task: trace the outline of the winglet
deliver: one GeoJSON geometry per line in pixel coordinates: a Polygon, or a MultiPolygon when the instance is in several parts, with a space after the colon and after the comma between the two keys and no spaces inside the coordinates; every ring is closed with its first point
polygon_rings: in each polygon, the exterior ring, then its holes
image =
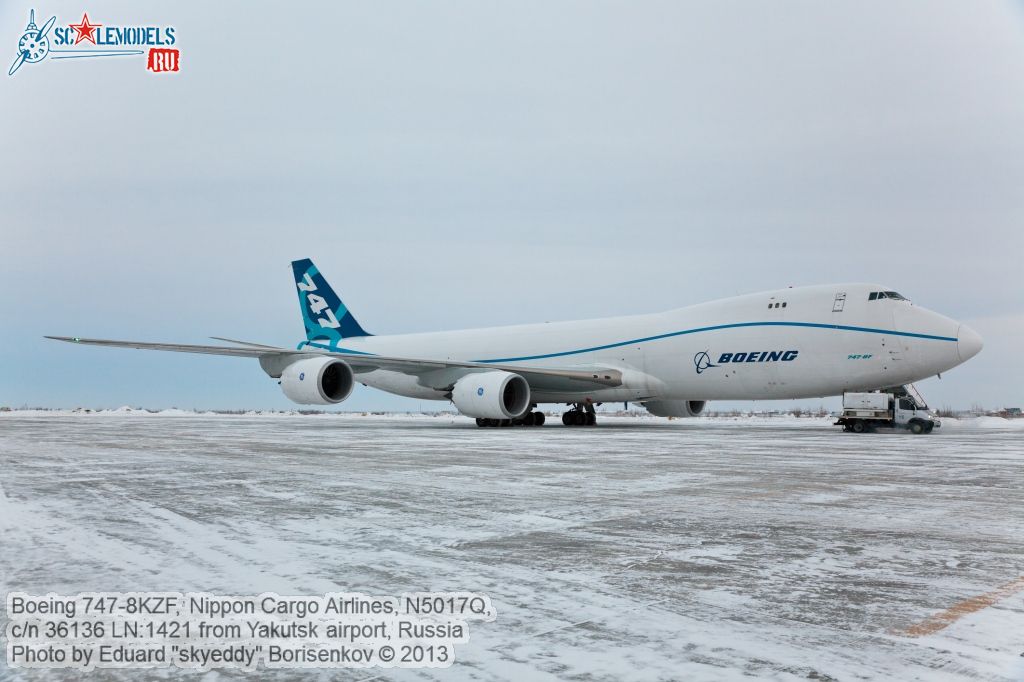
{"type": "Polygon", "coordinates": [[[361,326],[330,286],[310,259],[304,259],[291,262],[308,342],[326,343],[331,346],[337,346],[339,341],[346,338],[370,336],[361,326]]]}

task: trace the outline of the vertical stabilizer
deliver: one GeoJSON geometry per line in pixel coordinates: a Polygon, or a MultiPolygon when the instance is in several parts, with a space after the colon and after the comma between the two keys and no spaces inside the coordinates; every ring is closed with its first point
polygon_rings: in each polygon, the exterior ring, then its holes
{"type": "Polygon", "coordinates": [[[361,326],[327,282],[310,259],[303,259],[292,262],[293,273],[308,341],[324,344],[334,347],[343,339],[356,337],[371,336],[361,326]]]}

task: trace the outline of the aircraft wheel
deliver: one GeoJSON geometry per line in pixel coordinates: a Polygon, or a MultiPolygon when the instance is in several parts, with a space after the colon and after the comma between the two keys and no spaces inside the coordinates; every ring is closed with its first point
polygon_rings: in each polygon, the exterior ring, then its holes
{"type": "Polygon", "coordinates": [[[866,430],[865,424],[859,420],[854,422],[851,426],[851,430],[855,433],[864,433],[866,430]]]}
{"type": "Polygon", "coordinates": [[[568,411],[562,414],[562,419],[563,425],[568,426],[574,425],[574,415],[573,411],[568,411]]]}
{"type": "Polygon", "coordinates": [[[499,420],[495,419],[486,419],[487,425],[489,427],[498,427],[500,424],[499,420]]]}
{"type": "Polygon", "coordinates": [[[499,426],[503,427],[507,427],[512,426],[513,422],[513,420],[509,419],[501,419],[503,420],[499,420],[499,426]]]}
{"type": "Polygon", "coordinates": [[[543,412],[534,412],[533,426],[543,426],[545,422],[545,416],[543,412]]]}
{"type": "Polygon", "coordinates": [[[483,427],[487,426],[487,420],[483,418],[476,418],[476,423],[477,427],[483,427]]]}

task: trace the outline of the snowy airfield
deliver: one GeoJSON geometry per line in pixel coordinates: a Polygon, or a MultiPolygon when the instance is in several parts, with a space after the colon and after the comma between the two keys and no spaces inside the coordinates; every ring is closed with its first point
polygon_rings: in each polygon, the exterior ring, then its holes
{"type": "MultiPolygon", "coordinates": [[[[820,418],[658,420],[601,416],[598,427],[476,428],[470,420],[451,416],[255,415],[12,412],[0,414],[0,591],[77,593],[92,590],[162,590],[246,593],[317,594],[341,590],[390,595],[419,590],[467,590],[488,593],[499,611],[496,622],[474,625],[452,668],[436,670],[262,671],[261,679],[536,680],[822,679],[1023,680],[1024,665],[1024,420],[945,420],[936,435],[847,434],[820,418]]],[[[246,675],[224,670],[201,674],[166,668],[158,671],[100,671],[82,679],[237,679],[246,675]]],[[[0,659],[0,680],[76,679],[72,672],[11,670],[0,659]]]]}

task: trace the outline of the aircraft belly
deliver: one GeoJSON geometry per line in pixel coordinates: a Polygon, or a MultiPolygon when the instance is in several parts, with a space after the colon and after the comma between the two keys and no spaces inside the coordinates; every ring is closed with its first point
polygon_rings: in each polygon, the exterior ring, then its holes
{"type": "Polygon", "coordinates": [[[419,384],[416,376],[397,372],[377,369],[369,372],[355,374],[356,381],[368,386],[391,393],[412,398],[438,400],[447,400],[446,396],[441,392],[431,388],[425,387],[419,384]]]}

